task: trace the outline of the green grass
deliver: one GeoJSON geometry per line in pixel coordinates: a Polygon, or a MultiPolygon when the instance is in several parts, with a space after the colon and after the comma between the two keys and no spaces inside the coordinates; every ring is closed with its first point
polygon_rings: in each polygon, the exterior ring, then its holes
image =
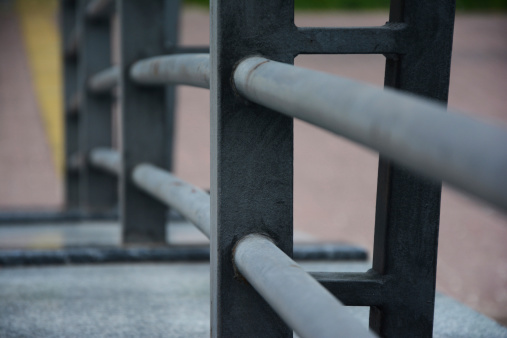
{"type": "MultiPolygon", "coordinates": [[[[389,7],[390,0],[295,0],[295,9],[310,10],[341,9],[351,10],[374,9],[385,9],[389,7]]],[[[456,5],[458,10],[507,10],[507,0],[456,0],[456,5]]],[[[191,4],[195,4],[203,6],[209,6],[209,0],[184,0],[185,3],[191,4]]],[[[452,1],[450,0],[441,0],[444,1],[452,1]]]]}

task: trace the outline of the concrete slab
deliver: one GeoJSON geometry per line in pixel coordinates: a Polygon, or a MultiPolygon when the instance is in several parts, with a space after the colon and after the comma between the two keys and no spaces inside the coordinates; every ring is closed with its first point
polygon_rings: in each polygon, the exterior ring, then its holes
{"type": "MultiPolygon", "coordinates": [[[[90,265],[59,267],[10,268],[0,270],[0,337],[11,337],[209,337],[209,265],[200,263],[173,263],[169,264],[134,264],[90,265]]],[[[449,298],[439,295],[436,300],[435,337],[507,337],[507,330],[488,318],[468,308],[449,298]]],[[[371,266],[367,263],[355,263],[351,264],[311,262],[302,264],[305,269],[313,271],[365,271],[371,266]]],[[[368,308],[364,307],[349,308],[366,327],[368,319],[368,308]]]]}

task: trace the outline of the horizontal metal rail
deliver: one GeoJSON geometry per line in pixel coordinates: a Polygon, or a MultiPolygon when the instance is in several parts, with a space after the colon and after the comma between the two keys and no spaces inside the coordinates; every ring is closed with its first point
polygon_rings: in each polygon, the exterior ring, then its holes
{"type": "Polygon", "coordinates": [[[167,47],[167,51],[172,54],[209,54],[209,50],[210,50],[209,46],[178,46],[168,45],[167,47]]]}
{"type": "Polygon", "coordinates": [[[388,89],[383,89],[346,79],[273,61],[260,57],[251,57],[241,62],[235,71],[234,80],[238,92],[247,99],[287,115],[298,118],[371,148],[385,156],[418,172],[449,183],[502,208],[507,209],[507,149],[507,130],[491,123],[485,122],[457,112],[447,111],[443,105],[411,95],[388,89]]]}
{"type": "Polygon", "coordinates": [[[177,211],[191,222],[205,235],[210,239],[210,196],[204,191],[181,180],[168,172],[158,168],[150,164],[139,164],[133,171],[132,177],[137,186],[177,211]]]}
{"type": "Polygon", "coordinates": [[[115,5],[115,1],[113,0],[93,0],[87,5],[86,10],[86,16],[89,18],[95,19],[99,18],[103,18],[111,14],[113,10],[115,5]]]}
{"type": "Polygon", "coordinates": [[[362,326],[337,299],[274,244],[271,240],[264,236],[253,234],[245,237],[239,241],[234,250],[234,264],[243,277],[247,280],[289,326],[301,337],[375,337],[375,335],[362,326]]]}
{"type": "Polygon", "coordinates": [[[136,62],[132,67],[130,71],[131,78],[137,83],[147,85],[160,85],[173,84],[186,85],[204,88],[209,88],[209,54],[177,54],[179,55],[160,56],[146,59],[136,62]]]}
{"type": "Polygon", "coordinates": [[[91,151],[89,157],[89,163],[96,167],[106,171],[114,175],[120,175],[121,165],[121,158],[119,152],[115,150],[107,148],[96,148],[91,151]]]}
{"type": "Polygon", "coordinates": [[[116,65],[109,68],[99,72],[91,77],[88,82],[88,87],[92,92],[97,93],[105,93],[110,91],[118,84],[119,78],[119,69],[116,65]]]}

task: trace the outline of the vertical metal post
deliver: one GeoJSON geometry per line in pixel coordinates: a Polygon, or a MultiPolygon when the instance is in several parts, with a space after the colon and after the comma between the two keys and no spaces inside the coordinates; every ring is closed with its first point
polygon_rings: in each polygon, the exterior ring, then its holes
{"type": "Polygon", "coordinates": [[[77,5],[75,0],[61,0],[60,5],[61,45],[63,65],[63,77],[64,91],[63,95],[64,101],[64,110],[63,119],[65,144],[64,157],[64,170],[65,208],[68,210],[77,209],[79,205],[79,172],[71,169],[69,164],[69,160],[73,154],[78,153],[78,122],[79,124],[78,114],[70,114],[69,110],[72,97],[77,94],[77,56],[68,54],[71,36],[72,32],[76,30],[76,25],[77,5]]]}
{"type": "MultiPolygon", "coordinates": [[[[373,269],[382,274],[391,276],[385,305],[378,307],[371,307],[370,316],[370,327],[383,337],[432,337],[435,291],[441,185],[417,175],[381,157],[379,163],[379,170],[375,227],[373,269]]],[[[412,45],[405,49],[410,51],[405,55],[388,56],[386,67],[385,85],[446,102],[448,94],[452,40],[455,6],[454,1],[445,1],[391,0],[390,22],[403,22],[408,24],[411,37],[407,39],[412,45]]]]}
{"type": "Polygon", "coordinates": [[[261,233],[270,237],[287,255],[292,256],[293,212],[293,125],[292,119],[252,103],[248,103],[236,94],[231,83],[234,66],[242,59],[248,56],[261,54],[269,58],[288,63],[293,63],[293,55],[284,51],[280,44],[295,28],[293,20],[294,13],[293,0],[252,1],[248,0],[211,1],[211,78],[210,82],[211,96],[211,327],[212,337],[292,337],[292,332],[254,289],[238,276],[233,266],[232,257],[235,243],[244,236],[253,233],[261,233]]]}
{"type": "MultiPolygon", "coordinates": [[[[89,91],[87,87],[87,82],[92,75],[111,66],[110,27],[110,19],[92,20],[86,18],[85,9],[90,0],[79,0],[78,19],[82,36],[78,54],[79,60],[79,89],[82,95],[81,107],[79,116],[80,120],[80,149],[81,155],[87,158],[90,151],[97,147],[112,147],[112,116],[111,107],[112,99],[110,94],[96,94],[89,91]]],[[[85,211],[96,212],[109,211],[117,205],[117,185],[116,178],[89,165],[87,160],[81,170],[82,179],[80,190],[80,202],[85,211]]]]}
{"type": "Polygon", "coordinates": [[[138,189],[131,180],[132,171],[136,165],[142,162],[148,162],[163,168],[167,168],[169,155],[168,150],[168,116],[165,103],[165,88],[144,87],[136,84],[130,79],[129,72],[130,67],[134,62],[144,58],[160,55],[164,52],[164,0],[141,1],[137,0],[117,0],[117,5],[120,29],[120,71],[121,122],[120,141],[122,161],[122,171],[120,177],[121,218],[123,230],[123,241],[127,243],[166,243],[166,216],[167,208],[152,197],[138,189]]]}
{"type": "MultiPolygon", "coordinates": [[[[164,19],[164,41],[167,53],[171,53],[173,49],[178,46],[179,38],[179,32],[180,0],[165,0],[164,19]]],[[[176,103],[176,85],[168,85],[165,92],[167,123],[167,147],[168,154],[167,158],[168,160],[167,168],[170,172],[173,170],[174,150],[174,130],[176,103]]]]}

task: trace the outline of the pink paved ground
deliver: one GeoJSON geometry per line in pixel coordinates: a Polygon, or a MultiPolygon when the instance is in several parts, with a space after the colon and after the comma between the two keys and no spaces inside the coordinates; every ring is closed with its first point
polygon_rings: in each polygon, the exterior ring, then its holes
{"type": "Polygon", "coordinates": [[[42,209],[53,208],[59,205],[62,197],[61,186],[56,174],[35,96],[31,77],[21,35],[18,18],[9,12],[0,11],[0,67],[0,208],[31,209],[42,209]]]}
{"type": "MultiPolygon", "coordinates": [[[[294,217],[296,229],[311,233],[325,240],[344,240],[372,248],[375,193],[376,188],[377,154],[301,122],[295,121],[295,196],[294,217]]],[[[507,216],[444,186],[442,206],[437,288],[442,291],[493,317],[506,320],[507,311],[507,216]]],[[[0,206],[56,206],[61,197],[43,136],[33,95],[18,95],[30,91],[29,77],[21,47],[17,41],[20,33],[7,24],[1,16],[0,45],[11,47],[0,51],[1,65],[9,58],[11,67],[0,67],[0,184],[11,190],[0,189],[0,206]],[[13,148],[23,150],[25,157],[14,162],[13,148]],[[47,189],[52,190],[48,195],[40,194],[47,189]],[[5,31],[7,25],[10,33],[5,31]]],[[[507,124],[507,38],[507,15],[458,14],[456,23],[450,95],[450,106],[472,112],[480,112],[481,117],[494,118],[500,123],[507,124]]],[[[204,187],[209,187],[209,94],[207,90],[181,87],[179,91],[177,126],[176,172],[184,179],[204,187]]],[[[383,81],[384,58],[380,56],[305,56],[297,58],[296,64],[380,85],[383,81]]],[[[327,14],[297,14],[297,24],[301,26],[329,26],[380,25],[387,21],[387,13],[342,13],[327,14]]],[[[187,44],[207,44],[209,33],[208,12],[192,8],[184,13],[182,23],[182,43],[187,44]]]]}

